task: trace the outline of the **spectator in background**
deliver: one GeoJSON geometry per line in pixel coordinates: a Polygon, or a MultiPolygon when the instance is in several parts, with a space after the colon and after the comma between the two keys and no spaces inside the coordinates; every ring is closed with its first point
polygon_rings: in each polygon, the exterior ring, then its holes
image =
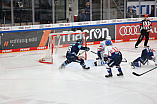
{"type": "Polygon", "coordinates": [[[129,10],[127,11],[126,18],[136,18],[137,17],[136,13],[133,9],[133,8],[132,4],[130,7],[129,5],[129,10]]]}
{"type": "Polygon", "coordinates": [[[154,10],[155,12],[154,5],[152,5],[151,8],[151,14],[148,16],[153,17],[154,17],[154,12],[155,14],[154,10]]]}
{"type": "Polygon", "coordinates": [[[81,13],[78,15],[76,20],[77,22],[86,21],[86,19],[85,10],[83,9],[81,9],[81,13]]]}
{"type": "Polygon", "coordinates": [[[86,20],[86,21],[90,21],[90,5],[88,1],[86,4],[85,10],[86,20]]]}

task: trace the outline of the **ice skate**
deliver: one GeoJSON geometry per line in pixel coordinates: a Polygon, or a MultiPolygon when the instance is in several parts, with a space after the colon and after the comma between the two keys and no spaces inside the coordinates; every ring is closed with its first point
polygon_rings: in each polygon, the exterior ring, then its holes
{"type": "Polygon", "coordinates": [[[149,48],[149,46],[144,46],[144,48],[149,48]]]}
{"type": "Polygon", "coordinates": [[[61,69],[65,68],[65,66],[63,64],[58,68],[61,69]]]}
{"type": "Polygon", "coordinates": [[[121,76],[125,75],[121,72],[120,71],[118,75],[117,73],[117,76],[121,76]]]}
{"type": "Polygon", "coordinates": [[[82,66],[83,69],[90,69],[90,67],[82,66]]]}
{"type": "Polygon", "coordinates": [[[112,77],[113,76],[111,72],[110,74],[104,76],[107,78],[112,77]]]}
{"type": "Polygon", "coordinates": [[[94,64],[94,66],[97,66],[97,61],[95,61],[94,64]]]}
{"type": "Polygon", "coordinates": [[[134,69],[135,69],[135,67],[134,62],[130,62],[131,68],[134,69]]]}

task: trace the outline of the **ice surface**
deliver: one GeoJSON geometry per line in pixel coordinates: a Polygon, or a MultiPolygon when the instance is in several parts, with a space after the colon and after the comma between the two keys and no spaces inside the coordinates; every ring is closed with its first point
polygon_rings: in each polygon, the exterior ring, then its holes
{"type": "MultiPolygon", "coordinates": [[[[122,69],[124,73],[124,77],[118,77],[115,75],[119,72],[115,69],[117,68],[112,68],[113,76],[112,78],[104,78],[104,75],[108,73],[105,66],[93,66],[93,63],[97,55],[96,55],[88,51],[88,60],[85,61],[87,65],[91,67],[90,71],[82,69],[78,63],[72,63],[68,65],[65,69],[58,69],[59,66],[65,61],[65,57],[60,57],[68,48],[61,48],[62,51],[58,51],[56,56],[54,60],[55,64],[51,65],[40,63],[39,64],[38,60],[45,55],[45,50],[16,53],[0,54],[0,104],[157,104],[157,70],[154,70],[140,77],[137,77],[132,74],[133,71],[138,73],[142,73],[150,69],[155,67],[154,62],[149,61],[149,65],[146,65],[141,68],[131,69],[129,62],[132,61],[140,55],[143,48],[143,42],[140,44],[138,49],[134,49],[135,42],[125,42],[121,43],[113,43],[122,52],[124,59],[125,57],[128,61],[127,63],[123,62],[121,64],[122,69]]],[[[149,41],[149,45],[153,48],[157,48],[157,40],[152,40],[154,41],[149,41]]],[[[98,45],[89,45],[90,49],[96,52],[98,45]]]]}

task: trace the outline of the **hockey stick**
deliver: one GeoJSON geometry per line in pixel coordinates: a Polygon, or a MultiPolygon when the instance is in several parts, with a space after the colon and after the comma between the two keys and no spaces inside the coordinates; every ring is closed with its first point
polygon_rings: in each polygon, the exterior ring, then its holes
{"type": "Polygon", "coordinates": [[[79,56],[85,52],[87,50],[85,50],[83,51],[76,56],[79,56]]]}
{"type": "MultiPolygon", "coordinates": [[[[123,62],[127,62],[126,58],[122,58],[125,59],[121,61],[123,62]]],[[[97,53],[93,51],[89,51],[95,54],[97,54],[97,53]]]]}
{"type": "Polygon", "coordinates": [[[124,58],[123,57],[122,62],[127,62],[126,58],[124,58]],[[124,59],[124,60],[123,61],[123,59],[124,59]]]}
{"type": "Polygon", "coordinates": [[[93,51],[89,51],[95,54],[97,54],[97,53],[93,51]]]}
{"type": "MultiPolygon", "coordinates": [[[[79,56],[85,52],[85,50],[83,51],[76,56],[79,56]]],[[[67,56],[62,56],[65,57],[67,56]]],[[[83,58],[85,57],[80,57],[83,58]]]]}
{"type": "Polygon", "coordinates": [[[141,74],[136,74],[138,73],[132,72],[132,74],[134,74],[136,76],[140,76],[145,74],[155,69],[157,69],[155,68],[157,67],[153,68],[141,74]]]}

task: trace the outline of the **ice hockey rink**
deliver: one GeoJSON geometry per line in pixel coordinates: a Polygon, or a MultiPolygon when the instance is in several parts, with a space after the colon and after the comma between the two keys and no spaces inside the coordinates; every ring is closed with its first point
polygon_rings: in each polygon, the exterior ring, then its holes
{"type": "MultiPolygon", "coordinates": [[[[85,61],[87,65],[91,67],[89,70],[82,69],[80,65],[76,63],[72,63],[68,65],[65,69],[58,69],[61,64],[65,61],[65,57],[55,57],[60,56],[67,51],[67,48],[62,48],[55,54],[54,64],[48,64],[38,63],[39,59],[45,55],[45,50],[36,51],[22,52],[10,53],[0,54],[0,104],[157,104],[157,70],[152,71],[139,77],[133,75],[131,72],[142,73],[155,67],[154,62],[149,61],[149,65],[146,65],[141,68],[132,69],[129,64],[129,62],[140,56],[141,52],[143,48],[143,42],[140,44],[138,49],[135,49],[134,46],[135,42],[124,42],[120,43],[113,43],[122,53],[124,58],[126,58],[128,62],[122,62],[121,65],[124,76],[120,77],[116,76],[118,72],[115,67],[112,68],[113,76],[112,78],[104,78],[104,75],[108,73],[105,66],[93,66],[93,63],[97,55],[96,55],[88,51],[88,59],[85,61]]],[[[148,45],[152,48],[157,48],[157,40],[150,40],[148,45]]],[[[90,49],[96,52],[98,45],[89,45],[90,49]]]]}

